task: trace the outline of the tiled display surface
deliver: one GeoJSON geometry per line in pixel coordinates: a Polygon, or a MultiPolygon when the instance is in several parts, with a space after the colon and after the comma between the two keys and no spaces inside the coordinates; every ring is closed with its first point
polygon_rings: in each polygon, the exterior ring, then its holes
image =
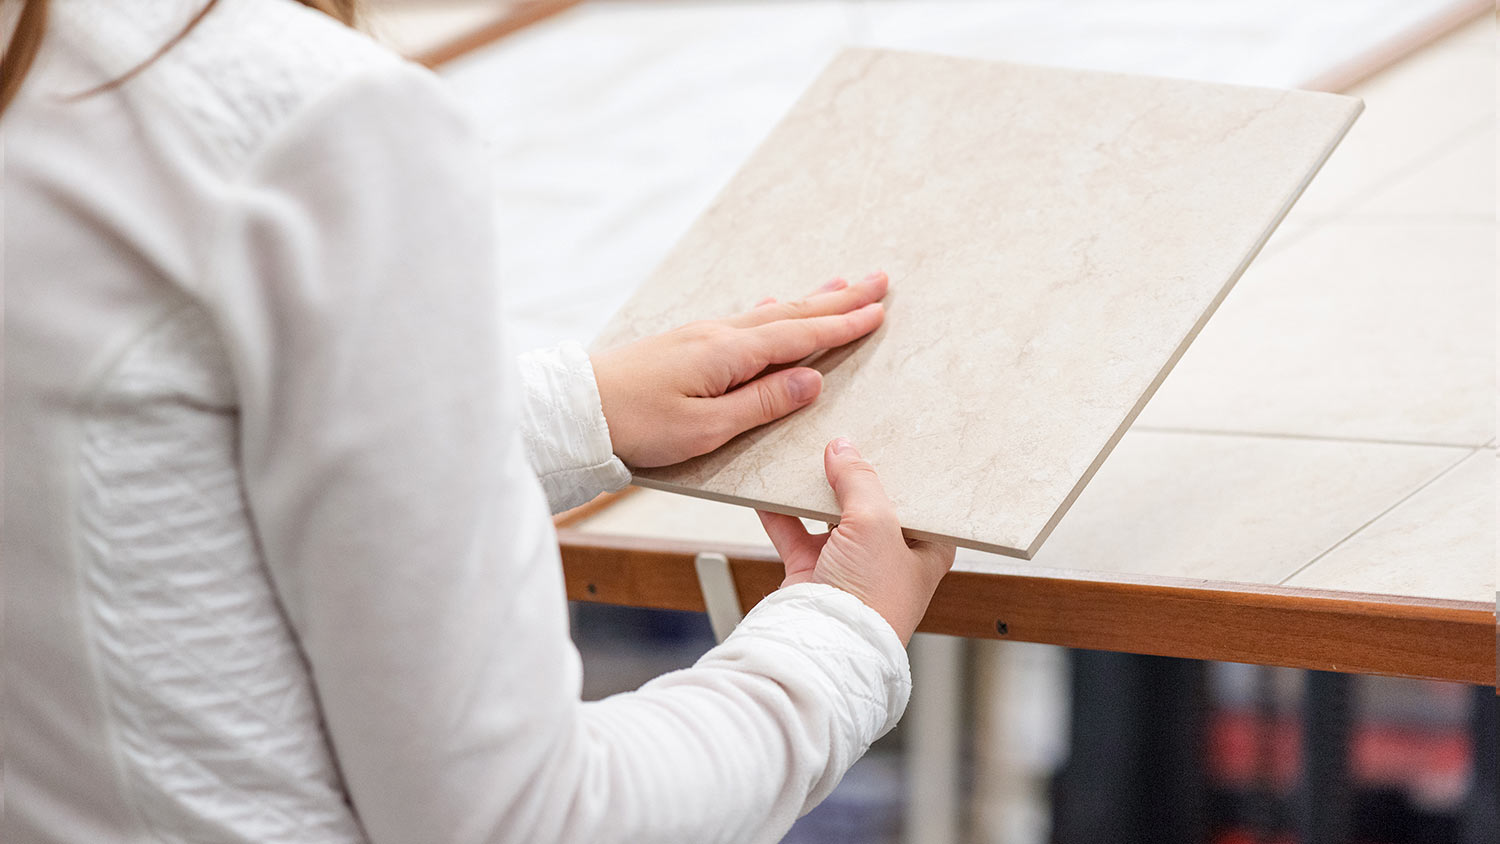
{"type": "Polygon", "coordinates": [[[1263,257],[1252,266],[1137,420],[1138,426],[1456,445],[1478,447],[1495,435],[1494,281],[1476,269],[1494,260],[1495,232],[1490,223],[1443,219],[1421,224],[1385,217],[1367,220],[1345,216],[1320,226],[1263,257]]]}
{"type": "Polygon", "coordinates": [[[1486,448],[1475,453],[1295,575],[1285,580],[1285,585],[1325,589],[1348,589],[1355,583],[1361,591],[1422,597],[1482,600],[1496,591],[1495,566],[1496,456],[1486,448]],[[1434,566],[1446,577],[1433,578],[1434,566]]]}
{"type": "MultiPolygon", "coordinates": [[[[1298,206],[1165,384],[1161,392],[1035,561],[1027,563],[961,550],[957,567],[1008,573],[1061,573],[1071,577],[1146,577],[1175,573],[1213,583],[1246,583],[1481,602],[1495,597],[1494,433],[1473,442],[1472,423],[1494,418],[1494,392],[1466,414],[1470,428],[1455,435],[1443,423],[1411,438],[1438,439],[1437,445],[1384,441],[1342,442],[1324,426],[1298,431],[1304,421],[1327,424],[1307,411],[1309,401],[1352,424],[1418,427],[1416,416],[1405,415],[1401,384],[1430,388],[1408,378],[1413,369],[1435,372],[1454,347],[1489,348],[1493,368],[1494,322],[1493,296],[1494,252],[1472,241],[1471,225],[1494,229],[1493,69],[1479,75],[1433,71],[1494,55],[1494,22],[1482,20],[1352,91],[1367,103],[1358,127],[1373,126],[1368,143],[1341,148],[1334,160],[1368,158],[1349,162],[1343,205],[1325,203],[1321,214],[1298,206]],[[1300,347],[1308,378],[1324,377],[1332,366],[1367,376],[1361,383],[1325,382],[1333,396],[1264,380],[1206,377],[1218,367],[1245,375],[1243,351],[1213,334],[1253,336],[1236,321],[1261,318],[1258,291],[1257,275],[1301,274],[1295,263],[1321,265],[1330,276],[1342,265],[1356,266],[1364,282],[1304,280],[1323,285],[1321,317],[1293,311],[1265,343],[1300,347]],[[1179,396],[1185,407],[1241,403],[1247,391],[1283,416],[1277,430],[1235,434],[1208,424],[1203,432],[1140,430],[1177,387],[1176,380],[1196,382],[1204,396],[1179,396]],[[1104,527],[1103,499],[1122,495],[1132,485],[1146,492],[1151,505],[1121,515],[1116,525],[1138,538],[1154,532],[1171,548],[1218,543],[1242,564],[1194,566],[1165,548],[1142,553],[1104,527]],[[1298,503],[1341,489],[1341,476],[1357,477],[1370,488],[1338,514],[1339,502],[1315,502],[1320,518],[1303,517],[1296,506],[1279,507],[1274,499],[1246,507],[1247,489],[1274,495],[1300,476],[1306,490],[1292,493],[1298,503]],[[1333,340],[1347,315],[1362,315],[1363,330],[1378,330],[1381,314],[1394,315],[1389,347],[1360,369],[1333,340]],[[1196,494],[1176,495],[1169,469],[1142,458],[1148,451],[1212,457],[1185,478],[1196,494]],[[1379,261],[1361,254],[1373,241],[1358,231],[1366,226],[1406,244],[1408,257],[1379,261]],[[1403,309],[1413,302],[1433,315],[1422,332],[1402,334],[1403,309]],[[1382,139],[1418,126],[1427,143],[1382,147],[1382,139]],[[1213,464],[1241,482],[1216,485],[1206,473],[1213,464]],[[1168,522],[1186,526],[1187,538],[1165,536],[1168,522]],[[1454,336],[1432,341],[1447,317],[1454,336]],[[1388,398],[1380,404],[1365,400],[1378,392],[1388,398]],[[1393,379],[1381,391],[1381,372],[1393,379]],[[1340,396],[1352,406],[1330,406],[1340,396]]],[[[761,534],[749,510],[644,490],[582,524],[583,530],[689,539],[709,548],[716,542],[754,543],[761,534]]],[[[1162,426],[1203,424],[1158,416],[1162,426]]],[[[1472,373],[1437,374],[1438,381],[1470,378],[1472,373]]]]}
{"type": "Polygon", "coordinates": [[[1449,447],[1391,448],[1378,444],[1321,440],[1141,432],[1132,431],[1122,442],[1033,561],[1046,567],[1085,571],[1147,574],[1176,578],[1277,583],[1373,519],[1395,501],[1414,492],[1430,478],[1463,458],[1467,450],[1449,447]]]}
{"type": "Polygon", "coordinates": [[[850,50],[835,61],[596,341],[602,348],[699,318],[738,312],[766,295],[789,299],[835,274],[883,268],[893,279],[886,324],[871,337],[811,364],[825,371],[825,393],[813,407],[741,437],[711,455],[636,476],[645,485],[815,517],[836,518],[837,510],[820,470],[823,444],[848,435],[881,472],[909,534],[1022,557],[1036,550],[1159,380],[1358,113],[1358,102],[1343,97],[982,62],[892,51],[850,50]]]}

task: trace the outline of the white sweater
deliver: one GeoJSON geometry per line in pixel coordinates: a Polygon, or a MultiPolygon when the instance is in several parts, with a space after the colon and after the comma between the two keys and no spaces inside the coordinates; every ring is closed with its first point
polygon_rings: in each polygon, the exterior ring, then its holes
{"type": "Polygon", "coordinates": [[[621,484],[587,358],[575,345],[510,362],[499,327],[491,198],[478,141],[434,77],[291,0],[224,0],[186,40],[123,87],[73,102],[64,98],[126,71],[176,32],[203,0],[55,0],[52,33],[33,77],[4,121],[4,319],[3,742],[4,842],[528,842],[773,841],[834,786],[847,767],[902,714],[910,684],[901,643],[879,616],[847,593],[807,584],[774,594],[694,667],[598,703],[584,703],[549,513],[621,484]]]}

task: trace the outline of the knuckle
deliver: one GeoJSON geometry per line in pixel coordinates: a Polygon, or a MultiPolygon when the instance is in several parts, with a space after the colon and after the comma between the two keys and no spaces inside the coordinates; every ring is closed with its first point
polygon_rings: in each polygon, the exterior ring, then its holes
{"type": "Polygon", "coordinates": [[[780,404],[775,390],[763,380],[755,382],[755,390],[760,412],[760,419],[765,420],[770,420],[779,416],[779,408],[780,404]]]}
{"type": "Polygon", "coordinates": [[[682,329],[688,339],[698,343],[714,344],[722,341],[732,330],[726,325],[720,322],[709,320],[701,320],[686,324],[682,329]]]}
{"type": "Polygon", "coordinates": [[[810,315],[810,307],[805,299],[800,299],[784,303],[782,307],[782,314],[784,318],[791,319],[796,319],[805,317],[810,315]]]}
{"type": "Polygon", "coordinates": [[[737,433],[724,414],[711,414],[706,412],[698,414],[696,421],[686,438],[694,450],[701,454],[714,449],[737,433]]]}

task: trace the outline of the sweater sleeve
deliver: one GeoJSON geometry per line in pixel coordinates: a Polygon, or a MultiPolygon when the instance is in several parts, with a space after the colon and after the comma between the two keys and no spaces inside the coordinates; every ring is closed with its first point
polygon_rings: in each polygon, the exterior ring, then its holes
{"type": "MultiPolygon", "coordinates": [[[[243,480],[269,576],[306,658],[346,789],[371,842],[774,842],[903,711],[909,688],[908,668],[898,638],[878,615],[847,593],[808,584],[773,594],[696,666],[601,702],[581,703],[579,657],[571,642],[556,537],[521,432],[521,374],[503,355],[496,299],[491,200],[479,145],[434,76],[404,65],[346,80],[292,118],[258,154],[230,193],[208,255],[212,270],[202,295],[224,335],[239,392],[243,480]]],[[[558,460],[557,472],[601,462],[596,439],[572,462],[558,460]]],[[[593,414],[592,397],[563,391],[583,416],[593,414]]]]}
{"type": "Polygon", "coordinates": [[[553,514],[585,503],[601,493],[615,491],[630,483],[630,472],[614,454],[589,356],[577,343],[569,342],[556,347],[529,352],[520,356],[519,365],[523,389],[520,410],[520,427],[530,464],[538,476],[553,514]]]}

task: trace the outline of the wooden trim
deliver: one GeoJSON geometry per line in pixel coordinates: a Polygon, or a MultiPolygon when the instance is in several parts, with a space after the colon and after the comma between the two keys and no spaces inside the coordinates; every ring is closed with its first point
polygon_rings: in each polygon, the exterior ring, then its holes
{"type": "MultiPolygon", "coordinates": [[[[1005,572],[954,570],[942,583],[919,630],[958,636],[1046,643],[1068,647],[1494,685],[1496,624],[1493,607],[1484,603],[1417,599],[1265,586],[1202,583],[1168,578],[1099,580],[1005,572]]],[[[559,537],[569,598],[575,600],[692,611],[704,610],[693,562],[699,548],[689,543],[564,531],[559,537]]],[[[769,548],[726,546],[712,549],[726,554],[745,611],[780,585],[781,565],[769,548]]]]}
{"type": "MultiPolygon", "coordinates": [[[[1301,87],[1312,90],[1343,92],[1484,15],[1494,13],[1493,0],[1459,0],[1442,12],[1368,51],[1305,82],[1301,87]]],[[[414,60],[432,69],[490,44],[521,29],[578,5],[583,0],[524,0],[509,6],[496,20],[414,56],[414,60]]]]}
{"type": "Polygon", "coordinates": [[[1320,74],[1302,85],[1305,89],[1339,93],[1344,92],[1446,36],[1484,16],[1495,13],[1494,0],[1458,0],[1440,13],[1357,56],[1320,74]]]}
{"type": "Polygon", "coordinates": [[[492,43],[514,32],[557,14],[579,4],[583,0],[524,0],[520,2],[503,4],[507,7],[496,20],[438,46],[410,57],[415,61],[429,68],[434,68],[492,43]]]}

